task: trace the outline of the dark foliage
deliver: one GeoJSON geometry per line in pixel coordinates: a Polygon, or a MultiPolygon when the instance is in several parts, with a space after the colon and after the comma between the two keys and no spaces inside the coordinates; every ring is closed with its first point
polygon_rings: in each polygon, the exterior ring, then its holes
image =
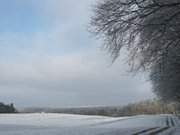
{"type": "Polygon", "coordinates": [[[169,50],[166,56],[162,58],[161,62],[154,65],[151,72],[150,77],[150,78],[152,81],[155,93],[163,100],[166,101],[176,101],[180,102],[180,82],[179,84],[180,78],[180,48],[173,49],[173,48],[170,50],[169,50]]]}
{"type": "Polygon", "coordinates": [[[14,106],[13,104],[7,105],[1,102],[0,105],[0,113],[16,113],[17,111],[14,106]]]}

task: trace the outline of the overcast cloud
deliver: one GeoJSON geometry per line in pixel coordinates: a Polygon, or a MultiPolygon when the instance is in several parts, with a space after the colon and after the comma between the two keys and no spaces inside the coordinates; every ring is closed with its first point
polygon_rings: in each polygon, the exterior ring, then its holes
{"type": "Polygon", "coordinates": [[[131,74],[127,73],[128,67],[125,63],[124,54],[112,66],[109,56],[99,48],[102,43],[94,38],[87,32],[92,6],[95,0],[81,0],[77,1],[69,0],[33,0],[29,1],[17,0],[12,1],[8,0],[5,2],[1,2],[1,12],[6,13],[1,15],[0,27],[2,27],[0,34],[0,100],[6,102],[13,102],[19,107],[45,106],[50,107],[90,106],[109,105],[120,105],[155,97],[151,91],[151,86],[144,74],[137,75],[136,77],[131,74]]]}

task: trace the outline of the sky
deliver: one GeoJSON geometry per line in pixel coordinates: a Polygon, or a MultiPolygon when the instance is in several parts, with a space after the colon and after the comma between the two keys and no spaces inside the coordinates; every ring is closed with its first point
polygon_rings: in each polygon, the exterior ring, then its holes
{"type": "Polygon", "coordinates": [[[88,31],[90,19],[93,13],[92,8],[96,1],[97,0],[80,0],[78,1],[70,0],[1,0],[0,9],[0,93],[0,101],[7,103],[13,102],[18,108],[27,107],[68,107],[91,106],[117,106],[148,99],[154,98],[151,85],[145,73],[139,73],[135,75],[128,72],[128,65],[126,61],[126,54],[122,53],[120,58],[115,61],[115,63],[111,64],[111,59],[107,53],[107,52],[101,49],[103,42],[97,39],[88,31]]]}

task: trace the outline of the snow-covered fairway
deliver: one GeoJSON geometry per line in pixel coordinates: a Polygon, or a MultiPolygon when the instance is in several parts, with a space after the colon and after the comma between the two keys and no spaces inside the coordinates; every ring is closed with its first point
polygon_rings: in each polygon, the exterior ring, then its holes
{"type": "Polygon", "coordinates": [[[154,115],[152,116],[148,115],[144,115],[129,117],[113,118],[109,117],[95,116],[71,115],[65,114],[53,114],[40,113],[36,114],[0,114],[0,135],[153,135],[160,134],[164,135],[169,134],[180,135],[180,129],[178,129],[180,123],[178,118],[172,115],[154,115]]]}

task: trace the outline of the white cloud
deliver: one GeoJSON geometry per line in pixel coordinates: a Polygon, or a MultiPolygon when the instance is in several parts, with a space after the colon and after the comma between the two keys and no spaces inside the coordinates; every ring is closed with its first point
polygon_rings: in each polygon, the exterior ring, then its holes
{"type": "Polygon", "coordinates": [[[38,100],[42,103],[42,99],[46,104],[56,104],[57,99],[56,94],[61,93],[59,96],[61,102],[59,106],[62,106],[67,104],[66,100],[61,101],[66,96],[67,100],[69,96],[75,95],[77,101],[68,101],[70,103],[68,105],[76,106],[81,105],[103,105],[124,104],[133,101],[141,100],[147,98],[152,97],[152,93],[150,91],[150,85],[146,82],[142,76],[132,77],[132,75],[125,74],[126,66],[122,66],[122,63],[117,62],[116,64],[109,67],[102,57],[96,54],[97,53],[90,53],[70,54],[62,56],[52,56],[36,57],[27,62],[19,62],[9,64],[3,63],[0,64],[0,82],[1,86],[5,86],[7,91],[15,94],[17,90],[12,91],[13,88],[18,89],[19,93],[23,93],[24,96],[31,95],[33,94],[33,98],[24,104],[30,104],[34,100],[38,100]],[[38,97],[42,95],[47,96],[52,100],[45,102],[43,98],[38,97]],[[143,83],[147,83],[144,86],[143,83]],[[107,103],[106,99],[109,99],[107,103]],[[50,96],[55,96],[54,98],[50,96]]]}

